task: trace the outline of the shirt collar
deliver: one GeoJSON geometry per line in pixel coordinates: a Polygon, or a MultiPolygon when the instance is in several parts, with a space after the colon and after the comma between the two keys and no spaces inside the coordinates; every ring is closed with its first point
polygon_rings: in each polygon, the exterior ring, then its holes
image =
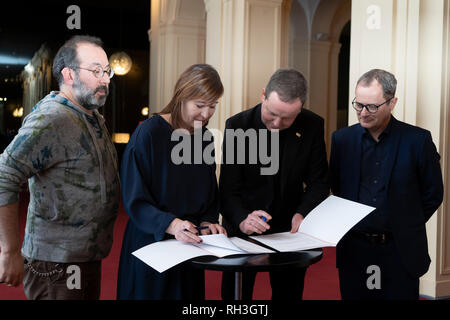
{"type": "MultiPolygon", "coordinates": [[[[384,137],[389,136],[390,133],[392,129],[392,125],[394,117],[391,114],[388,124],[381,134],[380,135],[378,140],[382,140],[384,137]]],[[[360,134],[364,137],[372,137],[367,129],[360,126],[360,134]]]]}
{"type": "Polygon", "coordinates": [[[51,91],[49,95],[51,95],[49,96],[62,104],[73,109],[79,113],[84,114],[87,118],[92,119],[97,119],[97,121],[101,124],[99,125],[103,125],[105,121],[104,117],[99,113],[97,109],[93,110],[93,114],[91,115],[82,110],[78,107],[71,101],[65,97],[59,94],[59,91],[51,91]]]}
{"type": "MultiPolygon", "coordinates": [[[[262,104],[260,104],[257,106],[258,110],[257,112],[256,123],[257,129],[267,129],[266,125],[262,122],[262,104]]],[[[289,127],[285,129],[279,131],[279,134],[282,135],[287,135],[294,131],[296,126],[296,124],[302,113],[301,111],[297,116],[292,125],[289,127]]]]}

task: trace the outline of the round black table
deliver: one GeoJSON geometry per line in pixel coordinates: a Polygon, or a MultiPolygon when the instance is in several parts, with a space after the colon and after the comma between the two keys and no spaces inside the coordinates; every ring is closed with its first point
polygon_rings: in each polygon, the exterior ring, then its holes
{"type": "Polygon", "coordinates": [[[281,252],[261,254],[241,255],[236,255],[219,258],[212,256],[203,256],[195,258],[189,261],[192,267],[208,270],[235,272],[235,300],[242,300],[242,272],[247,271],[264,272],[285,270],[285,269],[306,267],[321,260],[323,253],[323,249],[314,249],[312,250],[290,252],[281,252]]]}

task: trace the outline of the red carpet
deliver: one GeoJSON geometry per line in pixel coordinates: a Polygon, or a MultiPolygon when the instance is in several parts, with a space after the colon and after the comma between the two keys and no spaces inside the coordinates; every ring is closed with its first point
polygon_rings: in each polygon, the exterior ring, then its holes
{"type": "MultiPolygon", "coordinates": [[[[340,299],[337,269],[335,267],[335,248],[325,248],[322,260],[308,268],[305,281],[304,300],[336,300],[340,299]]],[[[121,206],[115,226],[114,235],[115,235],[114,242],[110,255],[103,261],[102,268],[102,283],[101,300],[116,300],[116,287],[118,264],[120,253],[122,238],[128,217],[121,206]]],[[[220,300],[221,273],[214,271],[206,271],[206,300],[220,300]]],[[[268,300],[271,296],[270,284],[268,274],[264,272],[258,274],[256,279],[253,298],[256,300],[268,300]]],[[[0,300],[22,300],[26,298],[23,292],[23,286],[13,288],[0,285],[0,300]]],[[[25,194],[21,197],[20,212],[22,236],[24,228],[26,216],[26,210],[28,203],[27,195],[25,194]]]]}

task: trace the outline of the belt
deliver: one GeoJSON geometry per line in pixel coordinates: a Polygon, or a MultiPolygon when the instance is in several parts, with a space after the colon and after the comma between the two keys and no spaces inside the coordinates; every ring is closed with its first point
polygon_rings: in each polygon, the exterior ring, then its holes
{"type": "Polygon", "coordinates": [[[392,239],[392,234],[387,232],[383,233],[362,232],[360,231],[351,231],[350,235],[356,238],[364,240],[373,244],[384,244],[388,242],[392,239]]]}

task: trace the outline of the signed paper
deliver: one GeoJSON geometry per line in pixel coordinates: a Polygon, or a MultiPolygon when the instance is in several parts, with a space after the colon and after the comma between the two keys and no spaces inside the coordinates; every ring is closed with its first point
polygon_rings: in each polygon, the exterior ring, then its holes
{"type": "Polygon", "coordinates": [[[376,209],[375,208],[334,196],[330,196],[309,213],[303,221],[297,233],[293,233],[287,232],[255,236],[250,237],[279,251],[283,252],[312,249],[321,247],[336,246],[339,241],[350,229],[371,212],[376,209]]]}
{"type": "Polygon", "coordinates": [[[184,243],[174,239],[160,241],[146,246],[132,253],[135,256],[151,267],[159,272],[163,272],[180,263],[199,256],[212,255],[219,257],[241,254],[254,254],[275,252],[239,238],[228,238],[222,234],[200,236],[204,242],[198,244],[194,244],[184,243]]]}
{"type": "MultiPolygon", "coordinates": [[[[357,223],[375,209],[368,206],[334,196],[330,196],[307,215],[303,221],[297,233],[284,232],[250,237],[263,244],[282,252],[296,251],[331,246],[336,246],[340,239],[357,223]]],[[[159,272],[163,272],[180,263],[199,256],[212,255],[218,257],[243,254],[258,254],[275,252],[237,237],[229,238],[222,234],[200,236],[204,242],[198,244],[187,244],[174,239],[156,242],[133,252],[135,256],[159,272]]]]}

